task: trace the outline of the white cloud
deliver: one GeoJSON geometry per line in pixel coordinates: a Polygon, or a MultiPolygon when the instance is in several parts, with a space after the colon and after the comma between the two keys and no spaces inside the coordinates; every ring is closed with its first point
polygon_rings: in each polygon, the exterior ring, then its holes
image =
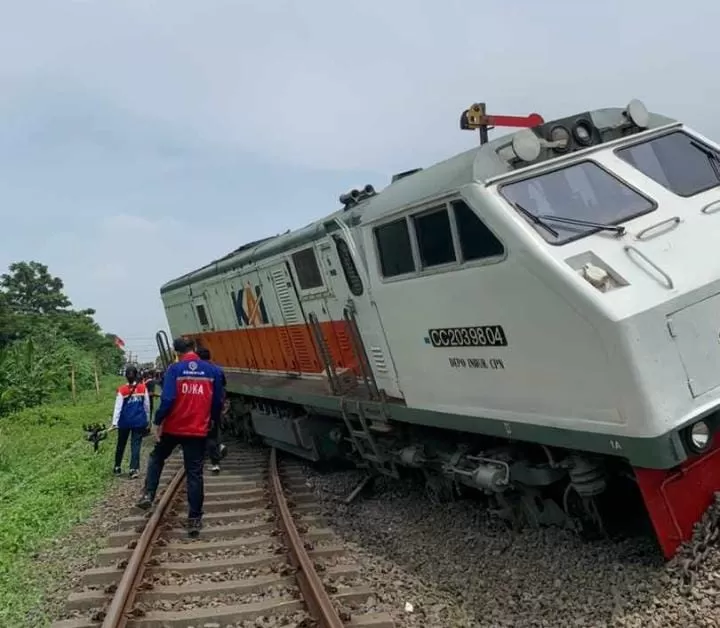
{"type": "Polygon", "coordinates": [[[94,307],[97,311],[97,318],[111,331],[126,339],[129,348],[148,357],[154,357],[154,334],[156,330],[167,327],[159,292],[160,286],[167,281],[208,262],[238,245],[234,237],[221,229],[173,220],[153,220],[145,217],[124,214],[104,218],[73,234],[60,234],[47,240],[44,254],[38,254],[50,267],[51,272],[64,278],[66,289],[76,307],[94,307]],[[205,250],[193,244],[198,241],[212,242],[213,250],[205,250]]]}
{"type": "Polygon", "coordinates": [[[85,280],[95,283],[118,282],[124,282],[132,278],[132,267],[128,265],[124,259],[118,259],[120,260],[103,262],[93,266],[89,271],[89,275],[85,280]]]}
{"type": "Polygon", "coordinates": [[[720,3],[688,0],[677,11],[657,11],[658,3],[609,0],[601,5],[557,0],[550,2],[479,3],[475,0],[373,0],[352,4],[326,0],[216,0],[207,3],[194,0],[4,0],[0,25],[0,121],[11,120],[0,132],[0,195],[4,229],[13,231],[0,252],[3,266],[17,259],[41,259],[62,277],[76,305],[97,307],[99,320],[111,331],[146,342],[165,321],[158,294],[160,284],[259,236],[280,232],[331,211],[340,189],[298,190],[298,175],[290,166],[390,173],[443,159],[476,143],[478,136],[458,130],[460,111],[476,100],[486,100],[491,112],[523,115],[537,110],[547,119],[600,106],[620,105],[640,96],[651,109],[680,117],[711,137],[720,137],[714,106],[720,96],[712,47],[720,3]],[[253,188],[251,179],[266,165],[265,178],[253,188]]]}
{"type": "Polygon", "coordinates": [[[652,108],[669,109],[716,129],[712,107],[718,87],[707,79],[713,75],[712,56],[706,48],[720,11],[718,3],[688,1],[681,11],[664,14],[648,1],[630,3],[607,1],[601,8],[561,0],[539,4],[526,2],[480,6],[472,0],[439,3],[419,0],[374,1],[352,5],[321,0],[302,3],[290,1],[200,3],[188,0],[99,2],[76,5],[47,0],[23,3],[9,13],[18,13],[7,47],[13,54],[0,61],[0,72],[39,76],[51,72],[145,115],[179,124],[198,133],[265,156],[315,167],[346,168],[390,168],[439,158],[473,143],[474,138],[456,128],[460,110],[475,100],[487,99],[493,111],[522,114],[535,110],[549,117],[601,105],[623,104],[635,95],[646,98],[652,108]],[[688,97],[701,88],[703,99],[688,97]]]}

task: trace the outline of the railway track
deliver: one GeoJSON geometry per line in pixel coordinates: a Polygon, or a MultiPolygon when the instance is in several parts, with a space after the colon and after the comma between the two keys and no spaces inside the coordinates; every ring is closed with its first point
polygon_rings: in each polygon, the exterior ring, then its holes
{"type": "Polygon", "coordinates": [[[279,471],[276,451],[268,452],[243,447],[224,460],[222,475],[205,477],[204,526],[198,539],[190,539],[182,525],[187,514],[184,475],[179,455],[168,460],[163,478],[167,484],[151,512],[128,516],[119,522],[119,530],[109,536],[107,547],[98,552],[96,566],[79,574],[79,588],[67,598],[65,618],[54,623],[52,628],[214,628],[278,626],[333,628],[348,626],[375,628],[394,628],[389,614],[365,612],[365,604],[373,592],[361,583],[360,569],[318,515],[319,509],[307,487],[301,467],[287,464],[279,471]]]}

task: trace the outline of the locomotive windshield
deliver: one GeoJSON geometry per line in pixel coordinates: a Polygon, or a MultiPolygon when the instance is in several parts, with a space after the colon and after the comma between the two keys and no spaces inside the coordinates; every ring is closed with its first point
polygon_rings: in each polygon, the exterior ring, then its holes
{"type": "Polygon", "coordinates": [[[520,214],[530,221],[546,240],[553,244],[562,244],[601,230],[617,230],[617,224],[656,209],[655,203],[627,185],[594,162],[587,161],[499,187],[500,192],[520,214]]]}
{"type": "Polygon", "coordinates": [[[688,197],[720,185],[720,155],[682,131],[678,131],[628,147],[617,150],[616,155],[658,183],[679,196],[688,197]]]}

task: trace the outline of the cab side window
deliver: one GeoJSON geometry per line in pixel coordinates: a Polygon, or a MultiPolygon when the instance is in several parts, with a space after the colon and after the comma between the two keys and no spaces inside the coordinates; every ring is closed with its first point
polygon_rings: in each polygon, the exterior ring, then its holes
{"type": "Polygon", "coordinates": [[[383,277],[392,277],[413,272],[415,271],[415,267],[407,222],[405,216],[403,218],[390,222],[377,228],[375,234],[383,277]]]}
{"type": "Polygon", "coordinates": [[[292,258],[298,280],[299,286],[302,290],[308,290],[322,287],[324,285],[322,276],[313,248],[307,248],[292,254],[292,258]]]}
{"type": "Polygon", "coordinates": [[[505,246],[463,200],[454,200],[442,205],[414,213],[385,224],[374,230],[383,278],[389,278],[443,266],[454,267],[477,260],[497,260],[505,256],[505,246]],[[418,269],[414,257],[413,244],[417,255],[418,269]]]}
{"type": "Polygon", "coordinates": [[[455,262],[456,258],[448,210],[444,207],[413,216],[415,231],[417,238],[421,264],[423,268],[427,268],[455,262]]]}
{"type": "Polygon", "coordinates": [[[196,311],[200,325],[203,326],[209,326],[209,320],[204,305],[200,304],[196,306],[196,311]]]}
{"type": "Polygon", "coordinates": [[[485,225],[471,208],[463,201],[458,200],[451,203],[454,210],[463,261],[470,261],[504,256],[505,251],[504,245],[485,225]]]}

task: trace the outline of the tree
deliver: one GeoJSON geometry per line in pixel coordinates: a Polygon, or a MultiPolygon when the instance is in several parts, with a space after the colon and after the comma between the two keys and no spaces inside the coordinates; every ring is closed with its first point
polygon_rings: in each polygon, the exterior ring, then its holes
{"type": "Polygon", "coordinates": [[[15,338],[16,330],[16,320],[7,298],[3,292],[0,292],[0,349],[6,346],[11,340],[15,338]]]}
{"type": "Polygon", "coordinates": [[[57,327],[61,334],[73,342],[80,345],[91,347],[99,346],[105,340],[100,327],[93,318],[95,310],[91,309],[79,310],[81,311],[71,310],[56,312],[52,317],[52,321],[57,327]]]}
{"type": "Polygon", "coordinates": [[[50,274],[46,265],[34,261],[13,263],[9,267],[9,272],[0,276],[0,286],[10,307],[16,314],[27,315],[46,315],[65,310],[72,305],[69,299],[64,292],[64,284],[61,279],[50,274]]]}
{"type": "Polygon", "coordinates": [[[61,279],[50,274],[47,266],[35,261],[13,263],[8,272],[0,276],[0,415],[25,407],[36,405],[69,388],[69,370],[72,364],[78,386],[92,386],[96,369],[103,373],[117,373],[124,361],[124,354],[114,334],[104,334],[94,318],[95,309],[73,310],[71,301],[64,292],[64,285],[61,279]]]}

